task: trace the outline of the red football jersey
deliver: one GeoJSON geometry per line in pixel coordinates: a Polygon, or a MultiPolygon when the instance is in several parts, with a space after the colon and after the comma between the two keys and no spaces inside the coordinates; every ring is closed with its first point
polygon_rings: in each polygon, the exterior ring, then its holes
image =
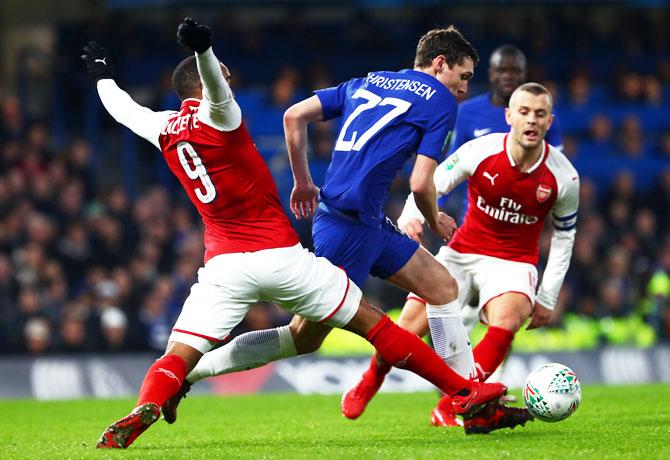
{"type": "Polygon", "coordinates": [[[575,226],[577,214],[579,187],[578,174],[563,154],[545,142],[544,155],[525,173],[517,167],[505,148],[507,137],[503,134],[493,134],[468,142],[443,164],[446,171],[439,172],[450,184],[439,184],[438,188],[450,188],[452,183],[468,177],[468,207],[463,225],[456,232],[448,245],[457,252],[479,254],[514,261],[536,264],[538,260],[540,234],[547,216],[552,213],[555,228],[559,231],[571,230],[575,226]]]}
{"type": "Polygon", "coordinates": [[[198,120],[197,113],[200,101],[196,99],[186,99],[180,109],[168,120],[159,137],[160,148],[171,170],[179,180],[201,216],[205,225],[205,262],[218,254],[255,251],[296,245],[299,240],[280,204],[276,186],[268,169],[243,123],[233,131],[219,130],[198,120]]]}

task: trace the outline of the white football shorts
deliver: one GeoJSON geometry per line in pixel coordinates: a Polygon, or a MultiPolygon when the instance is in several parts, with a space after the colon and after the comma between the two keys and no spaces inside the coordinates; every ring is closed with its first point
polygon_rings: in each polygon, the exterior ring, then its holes
{"type": "Polygon", "coordinates": [[[357,312],[362,295],[361,291],[347,276],[343,270],[334,266],[326,259],[315,255],[298,244],[291,247],[271,249],[254,252],[224,254],[213,257],[198,272],[198,282],[194,284],[168,340],[186,344],[204,353],[208,351],[216,344],[225,340],[229,333],[245,316],[251,305],[260,302],[272,302],[293,313],[315,322],[320,322],[332,327],[341,327],[349,323],[357,312]]]}
{"type": "MultiPolygon", "coordinates": [[[[526,263],[513,261],[477,254],[460,253],[444,245],[435,257],[439,262],[443,264],[457,281],[459,290],[458,298],[461,309],[468,305],[473,296],[477,294],[479,298],[478,307],[480,311],[480,318],[486,322],[482,309],[489,301],[506,293],[519,293],[525,295],[533,306],[535,299],[537,276],[537,270],[534,265],[526,263]]],[[[422,301],[414,294],[410,294],[407,298],[413,298],[422,301]]]]}

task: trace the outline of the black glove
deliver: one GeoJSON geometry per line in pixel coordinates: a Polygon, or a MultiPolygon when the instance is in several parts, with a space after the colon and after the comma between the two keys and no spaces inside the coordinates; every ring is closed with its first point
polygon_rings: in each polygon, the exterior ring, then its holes
{"type": "Polygon", "coordinates": [[[105,49],[101,47],[95,42],[91,41],[82,48],[84,53],[81,57],[85,64],[87,70],[92,79],[97,83],[98,80],[104,79],[113,78],[113,67],[109,57],[105,49]]]}
{"type": "Polygon", "coordinates": [[[202,53],[211,47],[212,41],[210,28],[208,26],[202,25],[190,17],[186,17],[178,27],[177,34],[177,40],[179,44],[189,48],[197,53],[202,53]]]}

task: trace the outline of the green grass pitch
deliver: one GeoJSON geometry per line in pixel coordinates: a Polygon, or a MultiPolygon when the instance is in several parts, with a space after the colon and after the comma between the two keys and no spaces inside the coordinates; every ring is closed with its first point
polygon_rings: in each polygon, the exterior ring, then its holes
{"type": "Polygon", "coordinates": [[[339,396],[306,396],[282,394],[235,397],[189,397],[182,404],[177,422],[171,426],[160,420],[146,432],[127,451],[96,451],[96,438],[108,424],[123,416],[132,408],[133,400],[92,400],[53,402],[21,401],[0,401],[0,459],[46,458],[209,458],[269,458],[364,459],[369,458],[464,459],[621,458],[670,459],[670,385],[653,385],[617,387],[587,386],[583,388],[582,406],[566,421],[552,424],[536,421],[523,428],[502,430],[486,435],[465,436],[460,429],[442,429],[428,426],[429,413],[437,397],[430,393],[378,395],[361,419],[352,422],[339,415],[339,396]]]}

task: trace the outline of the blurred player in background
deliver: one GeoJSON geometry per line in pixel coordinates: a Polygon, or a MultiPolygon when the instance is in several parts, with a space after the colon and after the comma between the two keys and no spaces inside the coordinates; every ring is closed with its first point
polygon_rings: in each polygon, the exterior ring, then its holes
{"type": "MultiPolygon", "coordinates": [[[[527,318],[531,318],[528,329],[542,327],[549,320],[570,262],[575,234],[579,193],[578,173],[563,154],[543,140],[552,122],[552,97],[544,87],[536,83],[526,83],[515,90],[506,111],[506,119],[511,128],[508,134],[500,133],[486,135],[466,143],[437,168],[435,179],[438,195],[447,194],[467,178],[469,203],[464,222],[448,245],[441,248],[437,257],[459,281],[459,305],[465,307],[474,295],[478,296],[481,319],[488,324],[487,334],[473,350],[479,379],[486,380],[501,363],[509,350],[515,334],[527,318]],[[551,213],[554,227],[549,258],[541,285],[536,293],[539,239],[546,217],[551,213]]],[[[356,418],[361,415],[370,399],[376,394],[390,368],[377,356],[373,356],[368,370],[357,385],[344,396],[342,406],[345,417],[356,418]]],[[[426,316],[423,299],[411,293],[397,323],[420,336],[427,334],[432,318],[426,316]]],[[[401,228],[414,239],[421,240],[424,218],[410,195],[399,221],[401,228]]],[[[433,411],[431,418],[433,424],[443,426],[460,425],[445,396],[433,411]]]]}
{"type": "Polygon", "coordinates": [[[210,29],[188,18],[178,27],[178,42],[196,53],[181,62],[173,72],[173,86],[182,103],[179,111],[154,112],[137,104],[114,82],[111,63],[105,51],[93,42],[84,48],[83,60],[95,81],[103,105],[115,119],[160,149],[171,170],[180,181],[205,223],[205,263],[172,331],[165,354],[150,367],[143,381],[136,407],[130,414],[109,426],[98,441],[98,448],[126,448],[158,418],[163,404],[182,389],[185,379],[202,355],[221,342],[244,317],[251,305],[263,301],[273,302],[324,327],[342,327],[366,338],[387,361],[417,373],[454,397],[457,412],[475,413],[506,392],[504,385],[473,383],[454,372],[419,338],[395,325],[387,316],[364,301],[360,290],[340,268],[302,248],[295,233],[282,209],[272,177],[243,124],[239,107],[226,80],[230,78],[229,70],[218,61],[212,50],[210,29]]]}
{"type": "MultiPolygon", "coordinates": [[[[452,153],[469,141],[487,134],[508,132],[509,128],[506,122],[505,111],[514,90],[526,81],[527,71],[527,63],[525,55],[517,47],[507,44],[499,47],[490,55],[488,71],[490,91],[481,95],[469,99],[459,104],[454,139],[450,152],[452,153]]],[[[546,135],[546,142],[562,151],[562,137],[559,121],[554,112],[554,120],[546,135]]]]}
{"type": "MultiPolygon", "coordinates": [[[[316,95],[287,109],[284,120],[287,145],[294,178],[294,186],[291,196],[291,208],[297,219],[315,215],[312,230],[315,253],[342,267],[357,285],[362,285],[371,273],[409,291],[416,292],[428,302],[431,332],[441,358],[464,377],[475,377],[476,371],[466,329],[460,319],[457,284],[445,267],[415,241],[398,231],[383,214],[383,206],[388,196],[391,182],[407,159],[416,153],[417,159],[409,182],[418,207],[431,229],[447,241],[455,228],[453,219],[438,211],[433,176],[454,127],[456,110],[456,95],[465,93],[478,59],[477,51],[454,27],[429,31],[418,42],[414,68],[395,72],[370,72],[366,78],[356,78],[332,88],[316,91],[316,95]],[[334,147],[333,157],[321,192],[313,183],[307,165],[307,128],[309,124],[342,116],[343,123],[334,147]]],[[[243,334],[227,345],[206,355],[187,380],[193,382],[204,377],[258,366],[274,360],[291,356],[280,340],[269,343],[265,340],[272,330],[243,334]]],[[[309,353],[317,349],[330,331],[330,327],[296,315],[288,329],[280,328],[273,330],[287,342],[292,339],[297,354],[309,353]]],[[[527,412],[493,403],[487,406],[486,418],[478,415],[465,419],[466,432],[485,432],[504,427],[512,427],[527,420],[527,412]]]]}

